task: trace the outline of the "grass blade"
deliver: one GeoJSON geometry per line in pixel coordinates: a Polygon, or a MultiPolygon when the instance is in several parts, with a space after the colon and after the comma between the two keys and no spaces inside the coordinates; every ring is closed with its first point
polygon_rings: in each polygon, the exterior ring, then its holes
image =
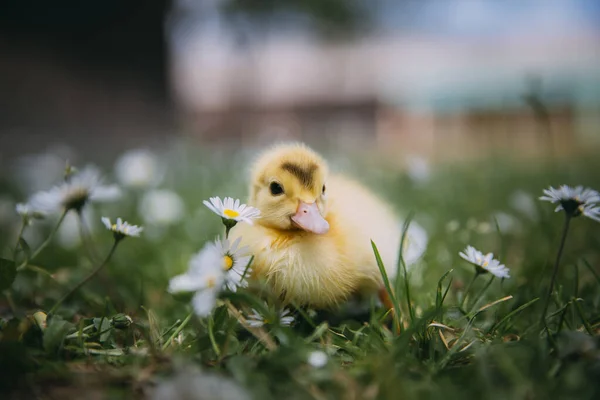
{"type": "Polygon", "coordinates": [[[383,263],[379,252],[375,244],[371,239],[371,243],[376,260],[379,269],[383,279],[385,288],[392,302],[394,310],[394,314],[393,318],[398,332],[400,331],[400,308],[398,300],[395,295],[390,284],[385,267],[383,263]]]}
{"type": "Polygon", "coordinates": [[[312,334],[304,339],[305,343],[310,343],[317,339],[321,339],[324,334],[329,330],[329,325],[327,322],[323,322],[314,330],[312,334]]]}
{"type": "Polygon", "coordinates": [[[490,308],[498,304],[512,299],[513,297],[511,294],[500,299],[494,301],[490,303],[483,306],[476,311],[473,317],[473,318],[477,315],[490,308]]]}
{"type": "Polygon", "coordinates": [[[449,282],[444,293],[442,297],[441,303],[443,304],[448,293],[450,288],[453,281],[453,278],[451,277],[449,282]]]}
{"type": "Polygon", "coordinates": [[[403,257],[404,245],[406,238],[407,232],[409,228],[411,222],[414,216],[414,213],[410,212],[404,223],[401,237],[397,268],[396,269],[396,280],[395,285],[396,293],[400,293],[400,288],[401,282],[399,278],[400,276],[400,269],[402,269],[404,276],[404,281],[406,298],[408,310],[411,321],[413,321],[415,317],[414,310],[412,306],[410,292],[410,287],[408,279],[406,264],[403,257]]]}
{"type": "Polygon", "coordinates": [[[498,322],[493,325],[489,330],[488,333],[493,334],[503,323],[507,321],[511,318],[535,303],[540,299],[536,298],[522,305],[511,312],[505,316],[498,322]]]}
{"type": "Polygon", "coordinates": [[[575,304],[575,308],[581,319],[585,328],[589,335],[594,336],[594,332],[589,323],[585,317],[583,310],[580,304],[579,304],[582,299],[574,298],[573,301],[574,306],[575,304]]]}
{"type": "Polygon", "coordinates": [[[437,285],[436,298],[436,308],[438,308],[439,309],[442,305],[447,293],[448,289],[447,288],[443,295],[442,294],[442,284],[445,278],[452,272],[453,272],[453,268],[444,273],[442,276],[438,281],[437,285]]]}

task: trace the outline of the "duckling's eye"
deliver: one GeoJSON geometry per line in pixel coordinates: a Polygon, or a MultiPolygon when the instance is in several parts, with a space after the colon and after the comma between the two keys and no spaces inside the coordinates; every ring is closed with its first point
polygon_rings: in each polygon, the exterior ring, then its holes
{"type": "Polygon", "coordinates": [[[322,194],[325,194],[326,190],[326,186],[324,185],[323,184],[322,190],[322,194]]]}
{"type": "Polygon", "coordinates": [[[283,194],[284,191],[282,186],[278,183],[276,182],[272,182],[269,187],[271,194],[275,196],[278,195],[283,194]]]}

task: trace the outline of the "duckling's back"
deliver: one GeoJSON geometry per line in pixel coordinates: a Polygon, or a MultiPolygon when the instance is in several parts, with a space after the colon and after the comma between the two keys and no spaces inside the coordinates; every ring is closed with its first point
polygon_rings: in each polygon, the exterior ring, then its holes
{"type": "Polygon", "coordinates": [[[358,271],[364,277],[360,285],[359,291],[369,291],[380,287],[382,280],[371,245],[371,239],[376,245],[386,268],[388,275],[395,276],[396,268],[396,263],[401,234],[399,220],[391,206],[362,185],[355,181],[341,175],[334,175],[330,177],[328,186],[329,206],[329,217],[331,225],[331,237],[340,242],[348,259],[354,262],[358,271]]]}

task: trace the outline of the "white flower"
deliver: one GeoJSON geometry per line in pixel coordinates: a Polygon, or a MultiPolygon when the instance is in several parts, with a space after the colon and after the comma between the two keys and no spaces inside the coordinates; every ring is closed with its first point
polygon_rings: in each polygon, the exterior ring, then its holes
{"type": "Polygon", "coordinates": [[[155,155],[150,151],[138,149],[130,151],[122,155],[117,161],[115,165],[115,173],[117,178],[122,185],[135,188],[142,188],[152,186],[159,183],[163,175],[158,161],[155,155]]]}
{"type": "Polygon", "coordinates": [[[251,396],[246,390],[233,380],[224,377],[213,373],[203,372],[195,364],[182,364],[176,366],[175,374],[167,378],[160,379],[155,387],[150,393],[149,400],[156,400],[175,399],[188,400],[250,400],[251,396]]]}
{"type": "Polygon", "coordinates": [[[213,243],[209,243],[190,260],[188,271],[171,279],[168,290],[172,293],[181,292],[196,292],[192,300],[194,310],[198,316],[205,317],[209,315],[216,303],[217,297],[222,288],[225,281],[225,272],[223,268],[223,260],[218,247],[213,243]]]}
{"type": "Polygon", "coordinates": [[[500,278],[510,278],[509,273],[509,269],[503,265],[497,260],[493,258],[493,253],[484,254],[471,246],[467,246],[464,252],[460,252],[459,255],[464,259],[475,266],[478,273],[485,273],[489,272],[500,278]]]}
{"type": "Polygon", "coordinates": [[[102,179],[98,170],[93,167],[88,167],[80,171],[70,175],[65,182],[46,191],[39,192],[33,195],[29,202],[30,207],[41,212],[49,213],[64,210],[74,209],[78,211],[82,209],[88,202],[98,202],[114,200],[120,196],[120,189],[115,185],[103,185],[102,179]]]}
{"type": "Polygon", "coordinates": [[[456,232],[460,227],[460,223],[459,221],[454,219],[454,220],[449,221],[446,225],[446,231],[450,233],[456,232]]]}
{"type": "Polygon", "coordinates": [[[408,228],[404,239],[402,255],[406,266],[410,266],[420,259],[426,250],[428,243],[428,235],[424,228],[414,221],[411,222],[408,228]]]}
{"type": "Polygon", "coordinates": [[[230,220],[238,222],[242,221],[247,223],[252,224],[252,219],[260,217],[260,211],[254,207],[244,204],[240,204],[240,200],[227,197],[222,200],[218,197],[211,197],[210,202],[206,200],[202,202],[212,211],[226,220],[230,220]]]}
{"type": "Polygon", "coordinates": [[[407,159],[407,173],[409,177],[413,182],[418,183],[424,183],[429,180],[431,175],[430,166],[426,159],[419,156],[412,156],[407,159]]]}
{"type": "Polygon", "coordinates": [[[521,190],[516,190],[511,196],[509,200],[511,207],[533,220],[536,220],[538,217],[538,211],[536,205],[533,198],[530,194],[526,192],[521,190]]]}
{"type": "MultiPolygon", "coordinates": [[[[75,213],[68,213],[65,217],[57,233],[57,241],[64,249],[75,249],[82,243],[81,230],[82,232],[81,225],[80,216],[75,213]]],[[[88,207],[83,209],[81,213],[81,217],[86,228],[91,233],[93,233],[96,227],[95,223],[97,220],[95,215],[93,209],[88,207]]]]}
{"type": "MultiPolygon", "coordinates": [[[[252,313],[247,318],[247,322],[249,326],[254,327],[261,327],[267,324],[271,324],[275,322],[265,318],[259,313],[254,309],[252,309],[252,313]]],[[[290,315],[290,310],[286,308],[279,313],[279,324],[282,326],[290,326],[294,320],[294,317],[290,315]]]]}
{"type": "Polygon", "coordinates": [[[521,225],[520,221],[513,216],[507,213],[499,211],[492,214],[492,217],[495,223],[497,223],[501,233],[513,232],[515,233],[520,231],[521,225]]]}
{"type": "Polygon", "coordinates": [[[139,237],[140,233],[143,231],[143,227],[132,225],[127,222],[122,220],[121,218],[117,218],[116,223],[111,223],[110,219],[106,217],[102,217],[101,219],[106,228],[114,233],[117,237],[122,238],[126,236],[130,236],[139,237]]]}
{"type": "Polygon", "coordinates": [[[324,367],[327,363],[328,361],[328,357],[326,353],[322,351],[318,350],[317,351],[313,351],[308,355],[307,362],[312,366],[316,368],[320,368],[324,367]]]}
{"type": "Polygon", "coordinates": [[[15,207],[17,214],[21,216],[23,220],[27,225],[31,224],[32,219],[39,219],[44,217],[44,214],[42,212],[32,209],[30,205],[25,203],[18,203],[15,207]]]}
{"type": "Polygon", "coordinates": [[[481,234],[486,234],[491,232],[492,231],[492,227],[490,223],[486,221],[485,221],[478,223],[478,224],[476,228],[477,232],[481,234]]]}
{"type": "Polygon", "coordinates": [[[595,190],[581,186],[574,187],[574,188],[567,185],[562,185],[557,189],[551,187],[548,189],[544,189],[545,196],[542,196],[538,199],[555,203],[571,200],[575,200],[584,204],[600,202],[600,194],[595,190]]]}
{"type": "Polygon", "coordinates": [[[600,205],[591,204],[587,204],[583,206],[583,209],[581,209],[581,214],[585,216],[598,222],[600,222],[600,205]]]}
{"type": "Polygon", "coordinates": [[[15,208],[16,208],[16,211],[20,216],[25,217],[29,216],[30,210],[30,209],[29,205],[22,203],[18,203],[15,208]]]}
{"type": "Polygon", "coordinates": [[[146,193],[141,200],[139,208],[140,208],[140,213],[147,224],[168,225],[175,223],[182,219],[184,214],[184,204],[180,197],[175,193],[169,190],[163,189],[158,190],[153,190],[146,193]]]}
{"type": "Polygon", "coordinates": [[[545,195],[538,198],[543,201],[548,201],[552,203],[560,203],[554,211],[557,212],[564,210],[568,215],[574,217],[582,215],[600,222],[600,205],[596,204],[600,202],[600,193],[595,190],[581,186],[571,187],[567,185],[562,185],[557,189],[551,187],[543,191],[545,195]]]}
{"type": "Polygon", "coordinates": [[[246,267],[251,257],[247,255],[249,248],[246,246],[239,248],[241,237],[240,237],[231,244],[229,240],[226,239],[222,241],[218,239],[215,241],[215,245],[219,251],[222,258],[222,265],[225,272],[225,284],[228,289],[235,292],[238,287],[247,287],[247,281],[242,277],[247,278],[251,272],[251,267],[246,271],[246,267]],[[245,271],[247,276],[244,276],[245,271]]]}

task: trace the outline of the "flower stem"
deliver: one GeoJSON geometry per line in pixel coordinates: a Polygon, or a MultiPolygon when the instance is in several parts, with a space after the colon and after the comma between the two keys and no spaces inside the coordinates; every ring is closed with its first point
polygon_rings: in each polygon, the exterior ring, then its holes
{"type": "Polygon", "coordinates": [[[228,239],[229,233],[232,228],[237,224],[237,221],[228,219],[229,218],[222,217],[222,223],[224,224],[225,228],[225,239],[228,239]]]}
{"type": "Polygon", "coordinates": [[[249,261],[246,266],[242,275],[241,280],[242,281],[246,278],[247,274],[254,259],[254,255],[252,255],[249,260],[249,261]]]}
{"type": "Polygon", "coordinates": [[[475,273],[474,277],[473,278],[468,285],[465,291],[464,292],[463,297],[460,304],[460,309],[464,309],[463,308],[467,295],[471,288],[474,282],[477,278],[479,275],[479,273],[475,273]]]}
{"type": "Polygon", "coordinates": [[[491,284],[495,277],[493,274],[487,283],[484,287],[479,293],[475,299],[475,300],[472,305],[471,313],[473,312],[481,298],[487,290],[491,284]]]}
{"type": "Polygon", "coordinates": [[[220,357],[220,350],[217,343],[216,342],[214,334],[214,320],[212,315],[211,315],[208,320],[208,332],[210,341],[213,348],[213,349],[218,357],[220,357]]]}
{"type": "Polygon", "coordinates": [[[162,349],[164,351],[165,351],[175,338],[183,329],[189,322],[193,316],[193,312],[189,314],[188,315],[175,331],[172,334],[167,341],[163,344],[162,349]]]}
{"type": "Polygon", "coordinates": [[[563,229],[562,235],[557,255],[555,262],[548,293],[547,293],[541,318],[541,323],[548,331],[546,323],[546,316],[549,304],[555,283],[556,278],[566,239],[569,227],[571,216],[566,213],[563,229]]]}
{"type": "Polygon", "coordinates": [[[75,292],[84,285],[96,275],[109,261],[113,255],[117,247],[119,240],[115,240],[115,241],[105,260],[100,264],[93,270],[82,280],[74,287],[59,300],[53,306],[48,313],[49,314],[53,313],[57,308],[75,292]]]}
{"type": "Polygon", "coordinates": [[[233,305],[229,300],[226,300],[226,304],[230,313],[234,316],[243,327],[257,338],[260,342],[264,344],[266,348],[270,350],[274,350],[277,348],[277,344],[275,342],[267,332],[261,327],[255,328],[250,326],[243,316],[233,305]]]}
{"type": "Polygon", "coordinates": [[[18,232],[17,242],[15,246],[15,248],[13,252],[13,260],[16,260],[16,256],[20,245],[21,245],[21,239],[27,225],[25,221],[26,220],[23,220],[19,233],[18,232]]]}
{"type": "Polygon", "coordinates": [[[99,258],[95,248],[91,240],[91,235],[90,230],[87,225],[84,218],[81,210],[78,210],[78,213],[79,229],[82,242],[88,254],[89,259],[93,262],[97,261],[99,258]]]}
{"type": "Polygon", "coordinates": [[[44,249],[44,248],[48,246],[64,220],[67,214],[68,210],[65,210],[61,216],[59,220],[49,235],[46,239],[31,256],[30,258],[24,261],[17,267],[17,271],[22,270],[26,266],[28,262],[36,258],[44,249]]]}

